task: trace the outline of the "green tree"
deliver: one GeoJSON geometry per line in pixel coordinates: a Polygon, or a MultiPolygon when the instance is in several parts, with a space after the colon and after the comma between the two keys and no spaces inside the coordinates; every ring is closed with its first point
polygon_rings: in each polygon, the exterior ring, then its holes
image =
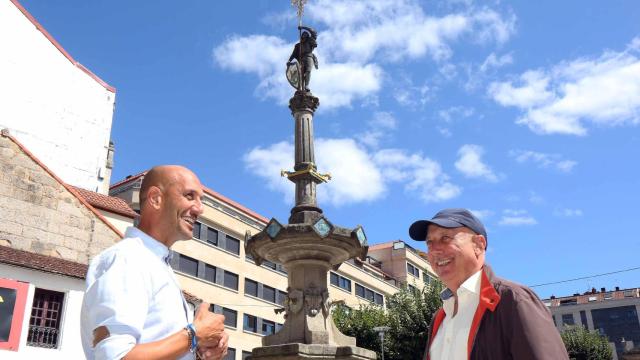
{"type": "Polygon", "coordinates": [[[428,328],[435,313],[442,305],[440,294],[442,287],[437,281],[431,286],[426,287],[422,290],[407,287],[387,299],[387,309],[388,325],[391,328],[388,335],[389,339],[388,349],[389,359],[421,359],[425,348],[428,334],[428,328]]]}
{"type": "Polygon", "coordinates": [[[427,287],[423,290],[405,287],[387,299],[386,304],[386,310],[376,305],[370,305],[362,306],[358,309],[350,309],[345,306],[338,306],[334,311],[333,316],[337,327],[346,335],[356,337],[357,345],[377,352],[379,358],[381,349],[379,336],[372,328],[380,326],[389,326],[390,330],[385,335],[384,347],[385,351],[385,360],[394,360],[421,359],[426,343],[428,327],[436,310],[441,307],[442,302],[440,298],[442,287],[440,283],[435,282],[432,286],[427,287]]]}
{"type": "MultiPolygon", "coordinates": [[[[366,305],[362,306],[358,309],[352,309],[343,305],[339,305],[333,309],[333,318],[336,325],[341,332],[348,336],[356,337],[356,346],[376,351],[380,357],[380,344],[379,335],[373,329],[374,327],[385,326],[387,322],[387,317],[385,312],[380,306],[374,305],[366,305]]],[[[385,338],[385,347],[387,346],[387,342],[385,338]]]]}
{"type": "Polygon", "coordinates": [[[570,358],[576,360],[609,360],[613,359],[612,351],[608,343],[608,339],[595,331],[588,331],[582,326],[568,327],[562,332],[561,336],[570,358]]]}

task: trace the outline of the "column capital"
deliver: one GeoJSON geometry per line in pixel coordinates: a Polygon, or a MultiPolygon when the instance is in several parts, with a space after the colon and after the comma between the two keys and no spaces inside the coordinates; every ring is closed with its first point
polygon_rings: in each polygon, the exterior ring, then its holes
{"type": "Polygon", "coordinates": [[[319,99],[311,94],[311,92],[300,91],[296,91],[294,95],[289,102],[289,107],[293,114],[303,111],[307,111],[313,114],[319,105],[319,99]]]}

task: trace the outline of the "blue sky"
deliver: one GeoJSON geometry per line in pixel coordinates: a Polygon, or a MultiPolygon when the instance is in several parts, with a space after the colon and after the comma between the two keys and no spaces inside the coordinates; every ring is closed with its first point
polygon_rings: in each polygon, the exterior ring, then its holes
{"type": "MultiPolygon", "coordinates": [[[[331,222],[349,228],[362,223],[371,243],[401,239],[422,250],[424,245],[408,239],[407,230],[413,220],[429,217],[443,207],[468,207],[481,216],[489,231],[488,261],[498,274],[528,285],[550,282],[640,266],[640,246],[638,204],[640,197],[640,24],[640,4],[633,1],[511,1],[309,0],[303,22],[319,30],[319,70],[313,73],[311,88],[322,104],[315,116],[316,158],[320,172],[331,172],[335,180],[319,188],[319,202],[331,222]]],[[[114,181],[161,163],[179,163],[194,169],[205,185],[266,216],[286,221],[292,203],[293,185],[279,176],[280,169],[292,169],[293,122],[286,104],[293,91],[284,78],[285,63],[297,38],[295,10],[286,0],[168,2],[25,0],[21,2],[73,57],[117,89],[112,136],[116,146],[114,181]]],[[[639,287],[640,270],[535,289],[541,297],[569,294],[595,287],[639,287]]]]}

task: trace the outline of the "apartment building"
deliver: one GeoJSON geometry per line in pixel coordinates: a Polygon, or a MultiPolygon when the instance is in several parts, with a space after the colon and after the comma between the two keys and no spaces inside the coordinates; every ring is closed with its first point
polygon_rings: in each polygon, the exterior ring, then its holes
{"type": "MultiPolygon", "coordinates": [[[[245,359],[253,348],[261,346],[261,337],[278,331],[284,322],[283,314],[280,310],[287,294],[287,283],[286,270],[280,265],[266,261],[260,266],[255,265],[253,259],[244,252],[244,240],[247,233],[254,234],[267,225],[268,219],[210,189],[205,188],[203,201],[204,211],[194,227],[192,240],[179,242],[173,246],[174,255],[171,264],[183,289],[187,292],[211,304],[210,310],[225,315],[227,328],[230,333],[229,354],[226,359],[245,359]]],[[[328,274],[329,293],[332,300],[342,300],[346,306],[356,308],[363,304],[377,304],[384,307],[388,297],[398,291],[404,282],[420,289],[434,277],[430,266],[420,253],[400,240],[372,247],[366,260],[352,259],[328,274]]],[[[110,195],[122,199],[135,210],[139,210],[139,190],[145,172],[121,180],[111,186],[110,195]]]]}
{"type": "Polygon", "coordinates": [[[610,343],[614,344],[618,359],[621,357],[623,352],[640,346],[640,288],[621,289],[617,288],[607,291],[604,287],[598,291],[594,288],[582,294],[576,293],[571,296],[557,297],[553,296],[543,301],[549,308],[552,314],[554,322],[559,331],[563,331],[568,326],[580,325],[590,330],[595,330],[608,337],[610,343]]]}

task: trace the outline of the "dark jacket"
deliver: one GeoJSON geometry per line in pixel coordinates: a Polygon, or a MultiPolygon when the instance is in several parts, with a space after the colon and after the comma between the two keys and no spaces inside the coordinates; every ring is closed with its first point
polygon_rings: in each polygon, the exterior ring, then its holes
{"type": "MultiPolygon", "coordinates": [[[[526,287],[494,276],[489,266],[485,265],[481,277],[480,300],[471,325],[468,342],[468,349],[469,359],[478,360],[500,360],[504,359],[525,360],[568,360],[568,356],[560,335],[553,323],[550,312],[533,291],[526,287]]],[[[444,360],[446,359],[430,359],[428,350],[432,340],[435,336],[446,315],[442,308],[436,312],[429,330],[429,337],[423,360],[444,360]]]]}

